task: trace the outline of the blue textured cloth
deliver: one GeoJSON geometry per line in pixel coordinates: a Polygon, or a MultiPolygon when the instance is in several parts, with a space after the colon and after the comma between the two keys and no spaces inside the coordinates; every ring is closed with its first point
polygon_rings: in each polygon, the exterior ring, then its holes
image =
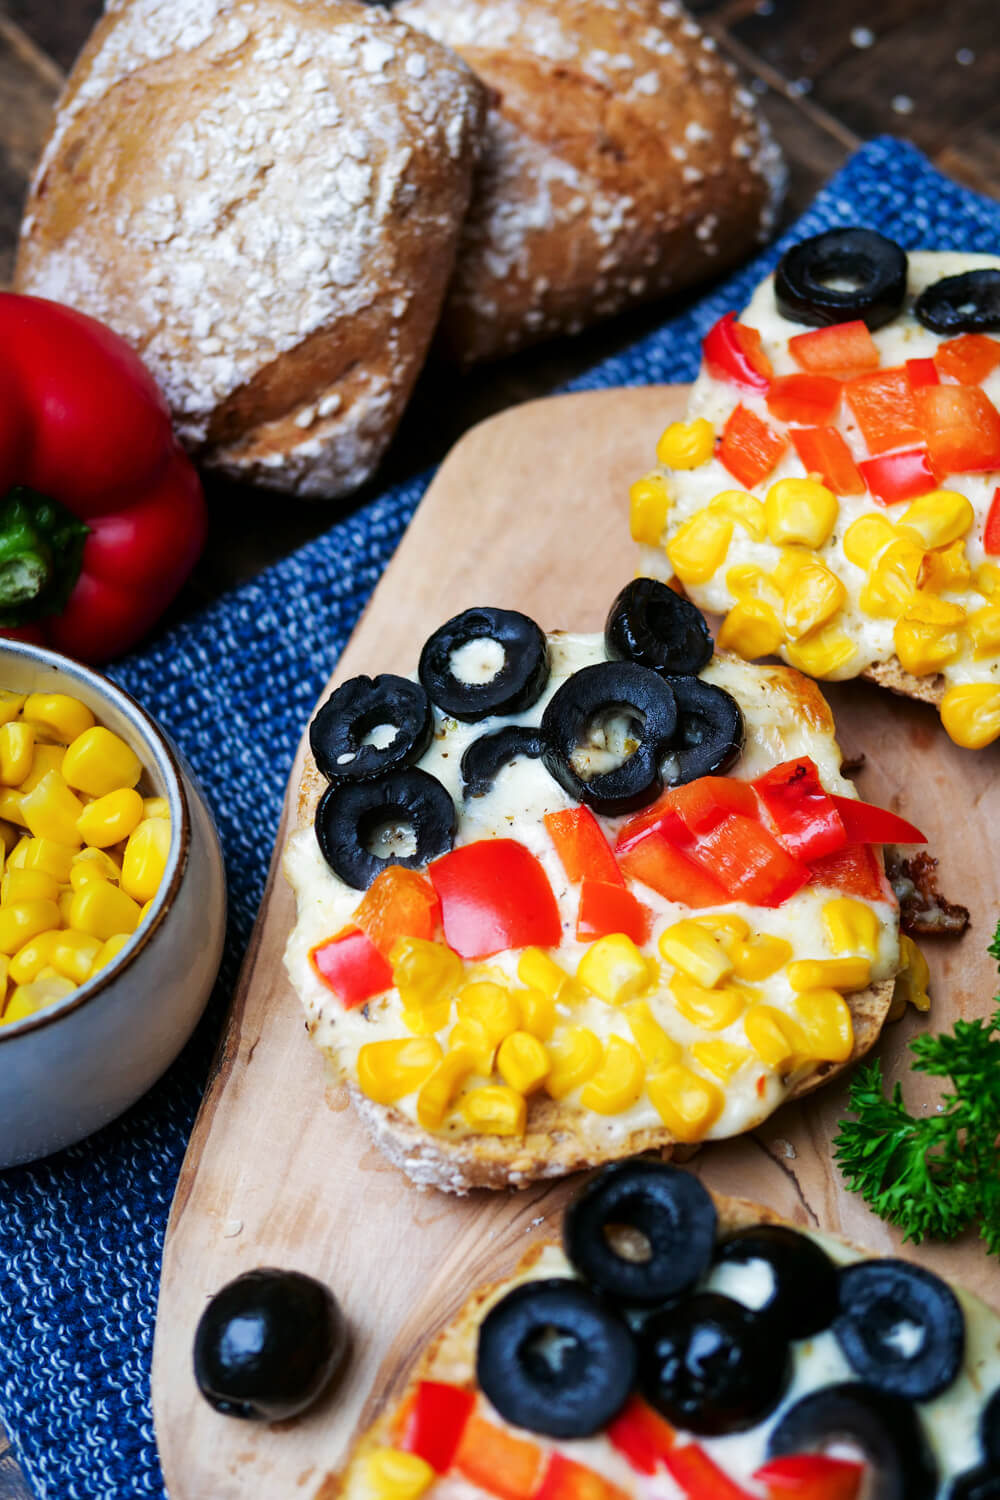
{"type": "MultiPolygon", "coordinates": [[[[102,1500],[164,1494],[153,1434],[149,1377],[159,1265],[168,1209],[224,1010],[260,899],[287,775],[302,725],[423,493],[426,476],[380,497],[272,569],[118,666],[114,676],[156,714],[185,751],[207,790],[223,837],[231,890],[230,935],[220,986],[193,1040],[162,1082],[122,1120],[54,1159],[0,1175],[0,1409],[16,1451],[41,1500],[102,1500]]],[[[777,243],[686,313],[576,381],[576,389],[685,380],[697,372],[700,336],[723,311],[739,307],[788,243],[831,226],[861,222],[881,229],[908,247],[995,251],[1000,247],[1000,206],[940,176],[914,148],[883,138],[867,144],[829,183],[798,223],[777,243]]]]}

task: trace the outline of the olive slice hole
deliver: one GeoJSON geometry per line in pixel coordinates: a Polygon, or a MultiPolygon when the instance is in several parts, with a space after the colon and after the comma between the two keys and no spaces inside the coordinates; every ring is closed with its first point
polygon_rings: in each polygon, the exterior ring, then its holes
{"type": "Polygon", "coordinates": [[[926,1339],[926,1330],[911,1320],[904,1318],[888,1329],[883,1338],[888,1350],[894,1351],[904,1360],[911,1360],[921,1351],[926,1339]]]}
{"type": "Polygon", "coordinates": [[[522,1343],[518,1352],[521,1360],[532,1379],[539,1381],[558,1381],[576,1376],[582,1368],[584,1358],[580,1339],[575,1334],[554,1324],[548,1324],[537,1328],[522,1343]]]}
{"type": "Polygon", "coordinates": [[[646,1265],[653,1259],[653,1248],[648,1235],[635,1225],[621,1222],[608,1222],[602,1226],[603,1237],[609,1249],[622,1260],[634,1265],[646,1265]]]}
{"type": "Polygon", "coordinates": [[[645,726],[645,719],[628,706],[610,706],[588,721],[584,735],[570,756],[570,764],[578,776],[585,780],[613,771],[633,755],[641,743],[645,726]]]}
{"type": "Polygon", "coordinates": [[[707,1283],[708,1289],[739,1302],[751,1311],[758,1311],[766,1307],[776,1293],[777,1281],[773,1267],[761,1257],[755,1257],[737,1262],[719,1262],[713,1268],[707,1283]]]}
{"type": "Polygon", "coordinates": [[[417,853],[417,839],[415,829],[411,823],[401,818],[386,818],[379,816],[363,823],[359,831],[361,843],[366,852],[376,858],[389,861],[411,858],[417,853]]]}
{"type": "Polygon", "coordinates": [[[481,685],[493,682],[500,674],[506,664],[506,652],[501,642],[489,636],[481,636],[466,641],[450,653],[448,663],[451,674],[457,682],[470,686],[481,685]]]}

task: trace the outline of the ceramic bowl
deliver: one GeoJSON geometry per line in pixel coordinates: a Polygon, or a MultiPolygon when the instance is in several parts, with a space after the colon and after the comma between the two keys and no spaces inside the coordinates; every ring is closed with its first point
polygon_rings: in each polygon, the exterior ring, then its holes
{"type": "Polygon", "coordinates": [[[41,1157],[82,1139],[123,1112],[159,1078],[188,1039],[209,997],[220,963],[225,930],[225,876],[217,832],[202,795],[182,757],[150,717],[131,697],[98,673],[63,656],[28,644],[0,640],[0,687],[17,692],[53,691],[70,694],[88,705],[98,720],[129,743],[146,767],[141,790],[168,799],[173,835],[166,869],[150,913],[117,958],[72,994],[24,1019],[0,1027],[0,1168],[41,1157]]]}

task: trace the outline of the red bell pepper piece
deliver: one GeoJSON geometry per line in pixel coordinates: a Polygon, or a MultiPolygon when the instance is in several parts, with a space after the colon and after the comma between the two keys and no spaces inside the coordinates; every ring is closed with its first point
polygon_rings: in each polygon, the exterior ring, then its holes
{"type": "Polygon", "coordinates": [[[362,1005],[373,996],[393,987],[392,968],[364,932],[353,928],[313,947],[309,956],[314,971],[337,996],[346,1010],[362,1005]]]}
{"type": "Polygon", "coordinates": [[[790,854],[807,862],[844,847],[847,842],[846,832],[834,799],[823,788],[815,762],[808,756],[780,764],[756,779],[753,785],[770,818],[776,838],[790,854]]]}
{"type": "Polygon", "coordinates": [[[811,373],[829,375],[845,380],[878,367],[880,362],[879,351],[863,319],[819,328],[791,337],[788,342],[789,352],[801,368],[811,373]]]}
{"type": "Polygon", "coordinates": [[[441,903],[445,941],[464,958],[482,958],[501,951],[532,945],[547,947],[558,944],[562,936],[559,909],[542,866],[525,846],[512,839],[481,840],[452,850],[428,866],[428,873],[441,903]]]}
{"type": "Polygon", "coordinates": [[[614,933],[623,933],[640,947],[649,937],[652,913],[625,887],[584,877],[581,887],[576,932],[577,940],[586,941],[614,933]]]}
{"type": "Polygon", "coordinates": [[[842,383],[828,376],[804,374],[790,375],[773,379],[766,397],[767,410],[778,420],[808,426],[829,422],[834,416],[841,400],[842,383]]]}
{"type": "Polygon", "coordinates": [[[576,883],[586,878],[611,884],[624,885],[624,881],[608,842],[593,812],[585,805],[544,815],[544,823],[569,880],[576,883]]]}
{"type": "Polygon", "coordinates": [[[43,299],[0,293],[0,344],[4,352],[0,421],[0,520],[0,620],[7,629],[87,661],[100,662],[126,651],[149,630],[178,592],[202,550],[207,514],[198,477],[175,439],[166,402],[155,381],[129,346],[108,328],[73,309],[43,299]]]}
{"type": "Polygon", "coordinates": [[[397,1440],[399,1447],[424,1459],[439,1475],[447,1472],[453,1464],[464,1430],[476,1404],[476,1392],[443,1382],[420,1381],[411,1401],[403,1413],[397,1440]]]}
{"type": "Polygon", "coordinates": [[[977,387],[941,385],[918,390],[914,394],[918,419],[924,432],[933,468],[942,476],[954,473],[979,472],[1000,468],[1000,415],[984,391],[977,387]]]}
{"type": "Polygon", "coordinates": [[[802,1454],[772,1459],[759,1468],[753,1476],[756,1481],[766,1486],[769,1500],[783,1500],[787,1496],[798,1497],[798,1500],[857,1500],[864,1475],[864,1465],[819,1454],[802,1454]]]}
{"type": "Polygon", "coordinates": [[[1000,555],[1000,487],[994,491],[989,511],[986,518],[983,534],[983,547],[985,552],[990,555],[1000,555]]]}
{"type": "Polygon", "coordinates": [[[968,333],[942,343],[935,352],[934,362],[940,374],[948,376],[961,384],[979,385],[1000,362],[1000,342],[984,334],[968,333]]]}
{"type": "Polygon", "coordinates": [[[888,454],[861,462],[859,466],[867,488],[876,500],[887,505],[928,493],[935,488],[937,481],[926,449],[921,447],[888,454]]]}
{"type": "Polygon", "coordinates": [[[695,1444],[690,1443],[675,1447],[664,1455],[664,1465],[671,1476],[690,1500],[753,1500],[752,1496],[726,1475],[701,1447],[695,1444]]]}
{"type": "Polygon", "coordinates": [[[829,887],[859,898],[879,901],[892,900],[879,859],[870,845],[853,845],[809,862],[810,885],[829,887]]]}
{"type": "Polygon", "coordinates": [[[836,495],[852,495],[865,493],[865,484],[843,437],[837,429],[828,426],[791,429],[790,437],[800,459],[808,473],[817,475],[836,495]]]}
{"type": "Polygon", "coordinates": [[[844,395],[859,425],[871,454],[876,456],[887,451],[920,441],[922,435],[918,425],[914,396],[904,367],[893,367],[857,377],[845,385],[844,395]]]}
{"type": "Polygon", "coordinates": [[[595,1471],[556,1451],[551,1456],[541,1484],[535,1493],[534,1500],[632,1500],[628,1493],[595,1471]]]}
{"type": "Polygon", "coordinates": [[[433,886],[420,872],[402,866],[390,865],[375,878],[353,915],[353,920],[385,958],[389,958],[393,945],[398,938],[405,936],[428,940],[432,939],[440,918],[440,904],[433,886]]]}
{"type": "Polygon", "coordinates": [[[841,817],[848,844],[927,843],[927,838],[915,826],[889,810],[851,798],[835,795],[832,799],[841,817]]]}
{"type": "Polygon", "coordinates": [[[452,1466],[473,1484],[503,1500],[531,1500],[537,1490],[548,1455],[538,1444],[517,1437],[473,1413],[466,1423],[456,1450],[452,1466]]]}
{"type": "Polygon", "coordinates": [[[675,1443],[675,1431],[665,1419],[638,1397],[632,1395],[621,1412],[605,1430],[607,1438],[637,1472],[648,1475],[653,1475],[675,1443]]]}
{"type": "Polygon", "coordinates": [[[620,829],[616,847],[619,854],[652,829],[662,833],[670,843],[682,848],[696,835],[709,830],[730,813],[738,813],[754,818],[758,816],[758,802],[750,782],[723,776],[706,776],[666,791],[648,808],[627,821],[620,829]]]}
{"type": "Polygon", "coordinates": [[[938,385],[940,381],[938,370],[933,358],[919,358],[917,359],[908,359],[905,363],[907,378],[912,390],[929,385],[938,385]]]}
{"type": "Polygon", "coordinates": [[[692,909],[699,909],[728,903],[732,899],[715,878],[666,839],[657,829],[651,828],[640,836],[621,853],[619,861],[622,869],[629,878],[640,882],[669,900],[683,904],[692,909]]]}
{"type": "Polygon", "coordinates": [[[809,881],[810,873],[807,866],[787,853],[759,822],[740,814],[730,814],[708,832],[700,835],[692,856],[719,881],[732,897],[757,906],[777,907],[809,881]]]}
{"type": "Polygon", "coordinates": [[[763,351],[761,336],[757,330],[737,322],[735,312],[728,312],[710,329],[703,342],[702,349],[705,367],[713,377],[756,391],[766,391],[772,374],[772,364],[763,351]]]}
{"type": "Polygon", "coordinates": [[[741,404],[732,412],[725,425],[716,456],[745,489],[751,489],[765,479],[773,470],[787,446],[787,438],[778,434],[746,407],[741,404]]]}

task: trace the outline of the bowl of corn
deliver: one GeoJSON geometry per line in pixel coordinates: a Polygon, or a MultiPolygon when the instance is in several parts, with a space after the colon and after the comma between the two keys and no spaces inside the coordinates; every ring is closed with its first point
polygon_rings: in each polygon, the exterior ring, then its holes
{"type": "Polygon", "coordinates": [[[74,661],[36,646],[3,640],[0,644],[0,1114],[0,1167],[31,1160],[78,1141],[120,1114],[157,1080],[187,1041],[208,999],[220,963],[225,927],[225,877],[217,833],[203,798],[174,747],[140,706],[106,678],[74,661]]]}

